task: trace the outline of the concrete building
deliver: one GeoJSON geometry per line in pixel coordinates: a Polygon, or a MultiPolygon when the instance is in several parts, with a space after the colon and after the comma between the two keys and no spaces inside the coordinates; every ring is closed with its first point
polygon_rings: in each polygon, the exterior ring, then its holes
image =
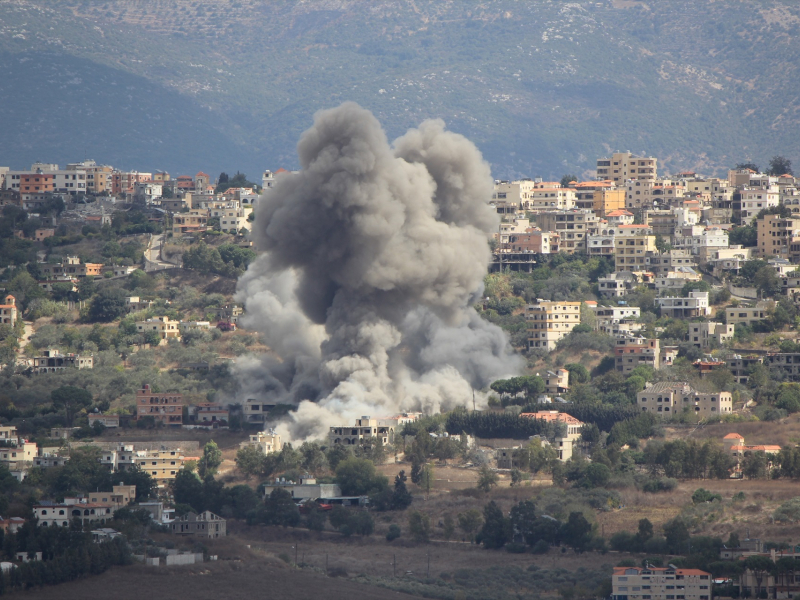
{"type": "Polygon", "coordinates": [[[757,452],[762,452],[766,455],[768,462],[768,471],[772,468],[772,459],[782,451],[781,446],[776,444],[760,445],[746,445],[744,437],[737,433],[729,433],[723,437],[722,441],[725,452],[736,459],[736,463],[731,476],[734,478],[742,478],[743,474],[741,468],[741,463],[743,459],[757,452]]]}
{"type": "Polygon", "coordinates": [[[702,393],[695,391],[688,383],[660,382],[654,384],[650,384],[642,391],[637,394],[637,403],[643,412],[649,412],[662,416],[668,416],[677,412],[693,411],[702,418],[722,414],[732,413],[732,397],[730,392],[708,393],[702,393]]]}
{"type": "Polygon", "coordinates": [[[421,413],[405,413],[397,416],[382,418],[372,418],[368,416],[363,416],[355,420],[355,426],[334,426],[329,429],[329,441],[331,445],[359,445],[365,441],[374,438],[378,439],[383,445],[393,444],[400,428],[406,423],[416,421],[421,413]]]}
{"type": "Polygon", "coordinates": [[[705,317],[711,315],[711,310],[709,306],[709,292],[691,291],[687,297],[668,297],[656,298],[656,303],[660,308],[662,316],[667,316],[680,319],[698,317],[705,317]]]}
{"type": "Polygon", "coordinates": [[[517,253],[522,252],[528,252],[538,254],[554,254],[559,252],[560,248],[560,237],[558,233],[552,232],[544,232],[537,228],[528,228],[526,232],[522,233],[514,233],[509,235],[507,244],[506,244],[498,250],[502,251],[507,249],[511,252],[517,253]]]}
{"type": "Polygon", "coordinates": [[[16,304],[16,300],[14,296],[8,293],[4,298],[4,303],[0,307],[0,324],[7,325],[13,328],[15,326],[18,316],[18,310],[16,304]]]}
{"type": "Polygon", "coordinates": [[[132,462],[152,477],[160,487],[163,487],[173,480],[189,458],[185,457],[182,451],[174,449],[167,450],[146,451],[137,451],[133,453],[132,462]]]}
{"type": "Polygon", "coordinates": [[[566,369],[560,368],[553,371],[546,371],[544,375],[541,376],[545,384],[545,393],[550,394],[561,394],[569,391],[569,371],[566,369]]]}
{"type": "Polygon", "coordinates": [[[541,348],[549,350],[554,350],[558,341],[568,335],[576,325],[580,324],[580,302],[545,301],[540,299],[534,304],[529,305],[526,310],[526,319],[528,326],[528,340],[529,348],[541,348]]]}
{"type": "Polygon", "coordinates": [[[226,426],[230,418],[230,411],[221,404],[217,403],[206,402],[190,406],[188,410],[190,417],[196,424],[210,426],[226,426]]]}
{"type": "Polygon", "coordinates": [[[53,264],[47,263],[38,263],[39,269],[45,279],[55,279],[61,277],[78,278],[93,277],[102,277],[103,273],[103,264],[99,263],[81,263],[80,259],[76,256],[68,256],[62,258],[62,262],[53,264]]]}
{"type": "Polygon", "coordinates": [[[598,294],[606,298],[620,298],[625,296],[640,284],[640,280],[634,272],[626,271],[611,273],[607,276],[598,278],[598,294]]]}
{"type": "Polygon", "coordinates": [[[186,213],[178,213],[173,216],[173,225],[172,227],[173,237],[179,238],[184,235],[204,232],[207,230],[208,214],[208,210],[198,209],[193,209],[186,213]]]}
{"type": "Polygon", "coordinates": [[[88,356],[76,354],[63,354],[59,351],[54,349],[47,350],[43,350],[41,355],[33,358],[33,372],[38,374],[56,372],[71,368],[84,369],[93,369],[93,356],[88,356]]]}
{"type": "Polygon", "coordinates": [[[624,337],[616,340],[616,344],[614,349],[615,363],[616,370],[626,375],[642,364],[657,370],[661,367],[661,354],[660,341],[657,339],[648,339],[640,337],[624,337]]]}
{"type": "Polygon", "coordinates": [[[272,483],[264,484],[263,489],[264,497],[269,496],[274,489],[283,489],[289,492],[294,500],[313,500],[342,497],[341,487],[337,484],[327,484],[319,483],[313,478],[304,477],[300,479],[299,483],[282,479],[277,479],[272,483]]]}
{"type": "Polygon", "coordinates": [[[157,332],[160,339],[160,345],[165,345],[169,339],[181,340],[181,336],[179,324],[179,321],[173,320],[166,316],[163,316],[136,322],[137,332],[141,334],[149,332],[157,332]]]}
{"type": "Polygon", "coordinates": [[[89,413],[88,418],[89,425],[92,426],[96,423],[99,423],[107,428],[118,428],[120,425],[120,419],[119,415],[115,415],[99,413],[89,413]]]}
{"type": "Polygon", "coordinates": [[[602,218],[609,218],[614,215],[620,216],[622,212],[630,215],[630,223],[633,223],[633,215],[625,210],[625,203],[626,193],[625,189],[609,188],[595,190],[593,193],[593,200],[592,207],[595,214],[602,218]]]}
{"type": "Polygon", "coordinates": [[[215,315],[218,320],[233,323],[237,323],[244,313],[244,311],[242,307],[236,304],[228,304],[216,309],[215,315]]]}
{"type": "Polygon", "coordinates": [[[136,421],[146,417],[153,417],[157,423],[161,423],[165,426],[178,427],[182,426],[183,400],[183,396],[178,393],[160,393],[152,391],[149,384],[145,384],[141,390],[137,390],[136,395],[136,421]]]}
{"type": "Polygon", "coordinates": [[[191,512],[181,517],[177,517],[170,525],[171,533],[184,536],[191,535],[199,537],[212,538],[226,537],[226,520],[210,511],[206,511],[199,514],[191,512]]]}
{"type": "Polygon", "coordinates": [[[586,239],[588,235],[593,234],[599,229],[600,223],[598,218],[593,211],[573,209],[555,211],[547,210],[534,215],[534,219],[540,230],[558,233],[559,237],[560,250],[569,254],[586,249],[586,239]]]}
{"type": "Polygon", "coordinates": [[[733,201],[733,211],[734,219],[738,221],[741,225],[747,225],[751,224],[761,210],[766,208],[777,207],[780,201],[780,194],[776,186],[767,190],[760,188],[745,188],[735,193],[733,201]]]}
{"type": "Polygon", "coordinates": [[[523,204],[531,201],[535,184],[534,180],[527,179],[516,181],[496,181],[492,197],[492,201],[500,202],[513,207],[516,209],[521,209],[523,204]]]}
{"type": "Polygon", "coordinates": [[[712,583],[711,574],[697,569],[682,569],[671,567],[649,567],[615,567],[612,576],[612,593],[611,600],[710,600],[712,596],[712,583]]]}
{"type": "Polygon", "coordinates": [[[725,311],[726,319],[726,323],[733,325],[741,323],[745,324],[749,324],[767,319],[770,315],[770,312],[775,303],[770,302],[759,302],[754,306],[747,306],[741,305],[737,307],[726,307],[725,311]]]}
{"type": "Polygon", "coordinates": [[[240,443],[240,448],[250,447],[254,447],[258,449],[265,455],[273,452],[277,452],[282,449],[281,436],[273,430],[268,431],[261,431],[250,435],[248,440],[240,443]]]}
{"type": "Polygon", "coordinates": [[[689,341],[695,346],[703,349],[720,346],[726,342],[732,340],[734,335],[735,325],[728,323],[726,324],[710,321],[698,323],[689,323],[689,341]]]}
{"type": "Polygon", "coordinates": [[[540,420],[551,423],[558,423],[564,426],[563,433],[556,435],[552,444],[557,453],[558,459],[562,461],[566,461],[573,456],[575,447],[580,441],[583,423],[571,415],[557,411],[540,411],[533,413],[521,413],[520,417],[540,420]]]}
{"type": "Polygon", "coordinates": [[[676,270],[661,274],[655,278],[655,289],[661,295],[668,295],[672,293],[680,293],[682,289],[687,283],[698,282],[702,281],[702,275],[690,267],[680,267],[676,270]]]}
{"type": "Polygon", "coordinates": [[[93,524],[97,523],[104,524],[112,519],[114,511],[111,506],[103,504],[86,503],[67,503],[53,504],[43,503],[33,506],[34,516],[38,525],[44,527],[52,526],[63,527],[68,527],[73,519],[77,519],[83,524],[93,524]]]}
{"type": "Polygon", "coordinates": [[[774,256],[786,258],[789,253],[789,247],[793,239],[800,235],[800,217],[783,218],[778,215],[766,215],[756,221],[757,227],[757,247],[759,256],[774,256]]]}
{"type": "Polygon", "coordinates": [[[637,157],[628,152],[615,153],[609,158],[602,158],[597,160],[597,166],[596,177],[601,180],[608,180],[619,186],[630,180],[644,181],[657,179],[657,159],[650,157],[637,157]]]}
{"type": "Polygon", "coordinates": [[[24,441],[22,441],[13,446],[8,446],[0,447],[0,464],[5,466],[11,471],[22,471],[33,465],[34,460],[38,454],[38,448],[36,443],[24,441]]]}
{"type": "Polygon", "coordinates": [[[615,240],[616,247],[615,256],[615,271],[630,271],[635,272],[648,270],[646,258],[647,253],[655,253],[657,250],[655,243],[656,239],[654,235],[634,235],[623,237],[617,236],[615,240]]]}

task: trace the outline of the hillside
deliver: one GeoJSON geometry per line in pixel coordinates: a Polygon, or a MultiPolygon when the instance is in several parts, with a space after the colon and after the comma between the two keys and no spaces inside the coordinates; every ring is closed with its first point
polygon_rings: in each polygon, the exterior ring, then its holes
{"type": "MultiPolygon", "coordinates": [[[[490,0],[480,3],[383,0],[210,0],[202,2],[181,0],[11,0],[0,5],[0,46],[4,65],[14,65],[7,55],[46,51],[60,60],[96,68],[102,77],[79,77],[73,85],[84,92],[44,93],[25,82],[24,72],[7,71],[3,86],[3,114],[8,142],[0,152],[0,164],[22,164],[40,158],[46,147],[31,148],[28,128],[11,124],[31,121],[32,115],[52,117],[51,137],[42,139],[61,162],[89,155],[125,168],[240,169],[253,174],[266,167],[295,166],[294,144],[316,109],[352,99],[373,110],[393,136],[428,117],[443,117],[450,127],[474,139],[494,167],[495,176],[534,175],[558,177],[565,172],[589,173],[597,156],[618,149],[659,155],[668,172],[694,168],[710,175],[746,157],[763,163],[776,152],[800,159],[797,68],[800,50],[790,42],[800,31],[800,7],[788,0],[740,0],[733,2],[678,0],[585,2],[490,0]],[[103,121],[102,137],[70,145],[75,133],[57,124],[66,104],[84,109],[70,111],[71,127],[91,127],[93,114],[108,112],[109,103],[142,107],[103,121]],[[128,102],[106,96],[112,79],[126,86],[128,102]],[[151,131],[158,123],[156,142],[148,135],[121,137],[124,133],[151,131]],[[186,110],[173,119],[176,102],[186,110]]],[[[43,76],[36,84],[52,92],[52,77],[43,76]]]]}

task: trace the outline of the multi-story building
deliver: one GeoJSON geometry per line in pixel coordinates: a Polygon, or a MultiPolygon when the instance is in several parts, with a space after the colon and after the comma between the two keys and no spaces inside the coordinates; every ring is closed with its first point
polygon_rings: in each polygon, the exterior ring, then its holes
{"type": "Polygon", "coordinates": [[[644,365],[656,369],[661,368],[661,354],[660,341],[657,339],[648,339],[640,337],[624,337],[616,340],[616,344],[614,349],[616,370],[621,372],[626,375],[639,366],[644,365]]]}
{"type": "Polygon", "coordinates": [[[703,249],[706,253],[713,249],[727,249],[729,246],[728,232],[720,227],[716,226],[710,227],[696,225],[694,226],[686,226],[677,231],[673,239],[673,244],[676,249],[685,249],[691,252],[692,255],[699,255],[703,249]]]}
{"type": "Polygon", "coordinates": [[[15,446],[18,444],[19,439],[16,427],[14,426],[0,426],[0,444],[8,446],[12,445],[15,446]]]}
{"type": "Polygon", "coordinates": [[[697,266],[696,261],[689,250],[673,248],[665,252],[652,251],[646,255],[645,260],[646,270],[657,276],[676,271],[680,268],[687,267],[695,268],[697,266]]]}
{"type": "Polygon", "coordinates": [[[551,423],[557,423],[564,426],[563,431],[555,436],[552,446],[556,450],[559,461],[568,461],[573,455],[575,446],[579,441],[581,437],[581,433],[584,423],[571,415],[557,411],[540,411],[533,413],[521,413],[519,417],[539,420],[551,423]]]}
{"type": "Polygon", "coordinates": [[[702,280],[702,275],[690,267],[680,267],[676,270],[661,274],[655,278],[655,288],[660,295],[666,295],[673,292],[680,292],[686,283],[694,282],[698,282],[702,280]]]}
{"type": "Polygon", "coordinates": [[[261,431],[250,435],[248,440],[240,443],[240,448],[253,447],[259,449],[264,455],[282,450],[281,436],[273,430],[269,431],[261,431]]]}
{"type": "Polygon", "coordinates": [[[41,355],[33,358],[33,372],[40,374],[43,373],[52,373],[72,368],[83,369],[93,369],[93,355],[81,355],[72,353],[64,354],[57,350],[49,349],[43,350],[41,355]]]}
{"type": "Polygon", "coordinates": [[[160,344],[165,344],[170,339],[181,340],[180,323],[176,320],[171,320],[168,316],[163,316],[136,322],[137,332],[141,334],[153,331],[158,333],[160,340],[160,344]]]}
{"type": "Polygon", "coordinates": [[[667,316],[679,319],[698,317],[705,317],[711,315],[711,310],[709,306],[709,292],[691,291],[687,297],[666,297],[656,298],[656,303],[660,308],[662,316],[667,316]]]}
{"type": "Polygon", "coordinates": [[[732,476],[736,478],[742,478],[743,474],[741,468],[741,463],[743,459],[757,452],[762,452],[766,455],[769,462],[767,470],[771,470],[771,463],[773,458],[783,450],[780,445],[775,444],[759,445],[746,445],[744,437],[737,433],[729,433],[723,437],[723,446],[726,453],[736,459],[736,464],[733,471],[732,476]]]}
{"type": "Polygon", "coordinates": [[[545,301],[540,299],[536,303],[528,306],[526,312],[526,319],[528,327],[528,342],[529,348],[541,348],[554,351],[559,340],[567,336],[576,325],[580,324],[580,302],[545,301]]]}
{"type": "Polygon", "coordinates": [[[559,252],[560,246],[560,237],[558,233],[550,232],[544,232],[537,228],[529,228],[525,233],[515,233],[508,236],[508,241],[504,248],[500,248],[501,251],[507,249],[512,253],[527,252],[539,254],[554,254],[559,252]]]}
{"type": "Polygon", "coordinates": [[[54,279],[60,277],[75,277],[79,278],[92,277],[101,277],[103,273],[103,265],[100,263],[81,263],[80,258],[76,256],[65,256],[60,263],[46,263],[42,262],[38,263],[39,270],[46,279],[54,279]]]}
{"type": "Polygon", "coordinates": [[[554,371],[547,370],[542,377],[545,384],[545,393],[550,394],[562,394],[569,391],[569,371],[563,368],[559,368],[554,371]]]}
{"type": "Polygon", "coordinates": [[[197,404],[189,407],[189,416],[198,424],[208,426],[226,425],[230,418],[230,410],[221,404],[208,402],[197,404]]]}
{"type": "Polygon", "coordinates": [[[611,273],[607,276],[598,278],[598,295],[608,298],[619,298],[623,297],[638,286],[640,282],[639,278],[630,271],[622,271],[611,273]]]}
{"type": "Polygon", "coordinates": [[[193,209],[186,213],[178,213],[173,216],[173,225],[172,229],[174,237],[180,237],[184,235],[207,231],[208,211],[203,209],[193,209]]]}
{"type": "Polygon", "coordinates": [[[599,220],[593,211],[573,209],[561,211],[543,211],[534,216],[536,223],[542,231],[554,232],[559,234],[560,250],[569,254],[586,249],[586,236],[595,232],[599,227],[599,220]]]}
{"type": "Polygon", "coordinates": [[[637,157],[628,152],[623,153],[615,153],[609,158],[602,158],[597,160],[597,178],[601,180],[608,180],[619,186],[629,180],[643,181],[657,179],[657,159],[650,157],[637,157]]]}
{"type": "Polygon", "coordinates": [[[556,209],[565,210],[571,209],[575,207],[576,194],[574,189],[560,187],[557,183],[552,187],[544,187],[534,189],[530,200],[522,202],[522,208],[526,210],[552,210],[556,209]]]}
{"type": "Polygon", "coordinates": [[[112,519],[114,510],[111,505],[82,502],[78,502],[71,504],[65,503],[57,504],[41,503],[32,507],[37,524],[43,527],[52,526],[68,527],[72,519],[78,519],[82,524],[97,523],[103,524],[112,519]]]}
{"type": "Polygon", "coordinates": [[[738,191],[734,194],[732,204],[734,220],[743,225],[750,225],[759,212],[764,209],[778,206],[780,201],[780,194],[776,186],[768,189],[756,188],[745,188],[738,191]]]}
{"type": "Polygon", "coordinates": [[[366,440],[376,438],[383,444],[393,444],[399,429],[404,423],[416,421],[420,417],[420,413],[407,413],[397,416],[385,418],[372,418],[368,416],[363,416],[355,420],[355,426],[334,426],[329,429],[329,440],[332,445],[360,445],[366,440]]]}
{"type": "Polygon", "coordinates": [[[257,399],[247,399],[243,409],[245,420],[249,423],[265,423],[270,411],[276,407],[275,403],[270,403],[257,399]]]}
{"type": "Polygon", "coordinates": [[[647,261],[647,252],[653,253],[657,251],[656,244],[656,239],[654,235],[634,235],[622,237],[617,236],[615,240],[616,247],[615,256],[615,269],[617,272],[624,271],[639,272],[648,270],[647,261]]]}
{"type": "Polygon", "coordinates": [[[147,472],[156,482],[160,486],[166,485],[169,481],[174,480],[178,472],[183,468],[184,464],[187,459],[180,450],[174,449],[169,450],[147,451],[139,451],[135,452],[132,458],[134,464],[138,466],[141,470],[147,472]]]}
{"type": "Polygon", "coordinates": [[[15,446],[6,446],[0,447],[0,464],[5,466],[11,471],[16,471],[23,470],[32,465],[34,460],[38,454],[38,448],[36,443],[24,441],[20,441],[15,446]]]}
{"type": "Polygon", "coordinates": [[[735,326],[729,323],[725,324],[711,321],[696,323],[689,323],[689,341],[698,348],[709,348],[713,346],[719,347],[724,343],[733,339],[735,326]]]}
{"type": "Polygon", "coordinates": [[[682,569],[671,566],[667,567],[648,567],[615,567],[612,576],[612,600],[710,600],[712,596],[712,579],[710,573],[696,569],[682,569]]]}
{"type": "Polygon", "coordinates": [[[515,181],[496,181],[492,197],[493,201],[505,204],[516,209],[521,209],[523,204],[529,202],[532,198],[533,191],[536,185],[534,181],[530,179],[515,181]]]}
{"type": "Polygon", "coordinates": [[[787,257],[789,253],[789,247],[793,239],[800,235],[800,216],[784,218],[779,215],[763,215],[765,216],[757,220],[757,248],[760,256],[770,256],[787,257]]]}
{"type": "Polygon", "coordinates": [[[106,428],[118,428],[120,425],[120,416],[116,415],[99,413],[89,413],[88,418],[88,422],[90,426],[94,425],[95,423],[99,423],[106,428]]]}
{"type": "Polygon", "coordinates": [[[249,231],[251,227],[250,223],[248,219],[253,210],[252,207],[239,207],[237,208],[225,209],[220,212],[219,220],[220,224],[220,230],[225,233],[234,234],[240,233],[243,229],[249,231]]]}
{"type": "Polygon", "coordinates": [[[774,302],[759,302],[754,306],[748,306],[742,305],[735,307],[728,307],[725,309],[726,323],[734,325],[741,323],[746,324],[750,324],[755,322],[762,321],[769,318],[771,308],[774,306],[774,302]]]}
{"type": "Polygon", "coordinates": [[[170,525],[172,534],[187,536],[185,535],[191,535],[199,537],[212,538],[226,537],[226,520],[210,511],[206,511],[199,514],[191,512],[175,519],[170,525]]]}
{"type": "Polygon", "coordinates": [[[89,159],[76,163],[71,163],[66,166],[66,171],[76,171],[85,173],[86,177],[86,191],[90,194],[99,195],[112,192],[112,181],[113,167],[105,165],[99,165],[93,160],[89,159]]]}
{"type": "Polygon", "coordinates": [[[137,390],[136,395],[136,402],[137,406],[136,415],[136,419],[139,420],[145,417],[153,417],[156,421],[161,423],[166,426],[179,427],[182,425],[183,408],[184,403],[182,394],[176,393],[160,393],[152,391],[149,384],[145,384],[142,390],[137,390]]]}
{"type": "Polygon", "coordinates": [[[215,315],[218,320],[233,323],[237,323],[244,313],[244,311],[242,307],[236,304],[227,304],[216,309],[215,315]]]}
{"type": "Polygon", "coordinates": [[[625,212],[625,203],[626,193],[625,189],[611,188],[605,188],[594,190],[592,200],[593,200],[592,207],[595,214],[602,218],[607,218],[611,215],[620,211],[625,212]]]}
{"type": "Polygon", "coordinates": [[[124,197],[133,196],[136,184],[144,182],[152,181],[153,177],[153,173],[148,173],[135,171],[127,172],[117,171],[113,171],[111,179],[111,191],[113,195],[124,197]]]}
{"type": "Polygon", "coordinates": [[[665,382],[660,382],[653,384],[648,384],[646,388],[637,394],[637,403],[643,412],[648,412],[663,416],[677,412],[693,411],[701,417],[732,413],[732,396],[730,392],[708,393],[702,393],[695,390],[687,383],[665,382]]]}
{"type": "Polygon", "coordinates": [[[0,307],[0,324],[8,325],[13,328],[16,323],[18,315],[18,310],[16,304],[16,300],[14,296],[10,294],[7,294],[4,299],[4,303],[0,307]]]}

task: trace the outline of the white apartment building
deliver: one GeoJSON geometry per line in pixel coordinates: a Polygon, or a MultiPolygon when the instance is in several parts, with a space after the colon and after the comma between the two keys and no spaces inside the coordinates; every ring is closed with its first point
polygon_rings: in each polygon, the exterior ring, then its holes
{"type": "Polygon", "coordinates": [[[158,333],[160,338],[160,344],[164,344],[167,340],[172,339],[180,340],[181,336],[178,321],[172,320],[166,316],[157,317],[143,321],[136,322],[137,333],[143,334],[150,331],[154,331],[158,333]]]}
{"type": "Polygon", "coordinates": [[[660,308],[662,316],[669,316],[678,319],[709,316],[711,312],[709,305],[709,292],[691,291],[688,297],[683,298],[677,297],[666,297],[656,298],[656,303],[660,308]]]}
{"type": "Polygon", "coordinates": [[[282,449],[281,436],[273,430],[268,431],[260,431],[255,434],[250,434],[248,440],[240,443],[240,448],[252,447],[256,448],[266,455],[273,452],[277,452],[282,449]]]}
{"type": "Polygon", "coordinates": [[[689,323],[689,341],[698,348],[708,348],[713,345],[720,346],[725,342],[733,339],[735,327],[732,323],[725,324],[711,321],[707,322],[695,323],[689,323]]]}
{"type": "MultiPolygon", "coordinates": [[[[738,203],[739,208],[740,221],[742,225],[750,225],[759,212],[763,209],[778,206],[780,201],[780,195],[777,186],[770,186],[770,189],[752,188],[745,188],[739,191],[740,199],[738,203]]],[[[734,210],[736,210],[737,202],[734,200],[734,210]]]]}
{"type": "Polygon", "coordinates": [[[523,204],[532,200],[534,190],[536,183],[530,179],[526,179],[515,181],[496,181],[492,197],[493,201],[503,202],[521,209],[523,204]]]}
{"type": "Polygon", "coordinates": [[[522,208],[529,210],[545,210],[560,209],[565,210],[574,208],[576,199],[576,191],[570,188],[554,187],[534,189],[530,200],[522,204],[522,208]]]}
{"type": "Polygon", "coordinates": [[[672,567],[615,567],[612,576],[612,600],[710,600],[712,596],[712,583],[711,574],[697,569],[680,569],[672,567]]]}
{"type": "Polygon", "coordinates": [[[416,421],[422,413],[405,413],[396,416],[381,418],[374,418],[366,416],[356,419],[354,426],[331,426],[329,432],[329,441],[331,445],[359,445],[364,441],[376,437],[383,445],[393,444],[400,427],[406,423],[416,421]]]}
{"type": "Polygon", "coordinates": [[[554,350],[559,340],[567,336],[576,325],[580,324],[580,302],[546,301],[540,299],[534,304],[528,305],[526,312],[526,320],[528,324],[528,338],[529,348],[543,348],[549,350],[554,350]]]}
{"type": "Polygon", "coordinates": [[[637,404],[643,412],[648,412],[663,416],[668,416],[676,412],[687,411],[693,411],[701,417],[706,417],[711,415],[732,413],[732,396],[730,392],[708,393],[700,393],[693,389],[688,383],[664,382],[650,384],[643,390],[637,394],[637,404]]]}

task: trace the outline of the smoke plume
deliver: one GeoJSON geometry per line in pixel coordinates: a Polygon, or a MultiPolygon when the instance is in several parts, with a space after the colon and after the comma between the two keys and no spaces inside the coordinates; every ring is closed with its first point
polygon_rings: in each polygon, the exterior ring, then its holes
{"type": "Polygon", "coordinates": [[[390,144],[376,117],[352,102],[319,113],[297,144],[301,171],[283,175],[259,200],[252,234],[261,253],[238,282],[237,299],[245,304],[244,326],[258,331],[272,351],[263,357],[242,359],[235,366],[244,397],[297,405],[283,432],[295,440],[324,435],[330,425],[348,425],[359,415],[386,416],[403,411],[435,412],[473,403],[473,389],[480,389],[497,377],[520,371],[521,359],[513,353],[505,333],[480,318],[471,305],[480,298],[490,256],[487,240],[497,228],[499,218],[488,204],[493,184],[489,167],[473,144],[462,136],[445,130],[442,120],[426,121],[390,144]]]}

